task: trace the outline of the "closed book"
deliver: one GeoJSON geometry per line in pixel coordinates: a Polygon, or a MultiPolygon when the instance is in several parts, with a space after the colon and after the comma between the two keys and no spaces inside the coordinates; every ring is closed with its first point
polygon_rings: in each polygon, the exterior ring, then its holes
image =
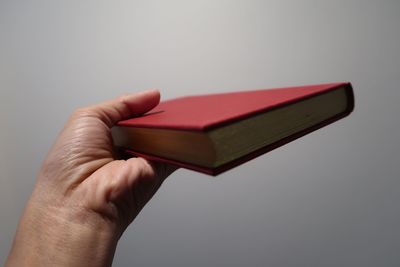
{"type": "Polygon", "coordinates": [[[114,145],[121,148],[130,155],[143,157],[150,160],[160,161],[212,175],[216,175],[241,164],[342,118],[350,114],[354,106],[353,90],[350,83],[332,83],[327,84],[234,92],[216,94],[200,95],[182,97],[161,102],[156,108],[144,115],[122,121],[112,128],[112,133],[114,145]]]}

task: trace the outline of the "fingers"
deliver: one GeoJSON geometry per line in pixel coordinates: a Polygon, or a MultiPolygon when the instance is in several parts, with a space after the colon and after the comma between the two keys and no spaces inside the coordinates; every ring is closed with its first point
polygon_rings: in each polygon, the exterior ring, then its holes
{"type": "Polygon", "coordinates": [[[152,167],[158,177],[160,177],[162,181],[178,169],[178,167],[170,164],[161,163],[161,162],[148,161],[148,162],[152,167]]]}
{"type": "Polygon", "coordinates": [[[94,116],[100,119],[110,127],[119,121],[148,112],[156,106],[157,106],[160,100],[160,94],[158,90],[149,90],[121,96],[115,99],[110,100],[99,104],[88,107],[83,109],[83,113],[86,115],[94,116]]]}
{"type": "MultiPolygon", "coordinates": [[[[129,218],[128,221],[131,221],[156,192],[159,188],[167,176],[173,172],[176,168],[166,164],[150,162],[142,158],[130,158],[129,160],[115,161],[111,163],[102,170],[105,174],[97,177],[94,179],[100,179],[95,184],[105,183],[105,187],[101,186],[100,196],[104,196],[107,200],[107,202],[111,202],[120,208],[125,218],[129,218]],[[107,177],[107,179],[101,179],[100,177],[107,177]]],[[[103,197],[98,198],[103,200],[103,197]]]]}
{"type": "Polygon", "coordinates": [[[132,172],[125,174],[130,178],[128,178],[130,186],[133,187],[141,183],[149,183],[157,189],[168,176],[174,172],[177,168],[175,166],[159,162],[148,161],[148,160],[138,157],[140,158],[131,158],[126,160],[126,164],[129,164],[131,168],[129,168],[132,172]]]}

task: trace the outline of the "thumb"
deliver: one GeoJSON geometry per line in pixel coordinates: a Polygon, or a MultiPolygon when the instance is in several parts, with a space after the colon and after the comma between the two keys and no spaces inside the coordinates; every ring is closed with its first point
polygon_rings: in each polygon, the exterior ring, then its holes
{"type": "Polygon", "coordinates": [[[107,126],[111,128],[114,124],[121,120],[127,119],[133,116],[142,114],[147,112],[157,106],[160,100],[160,94],[158,90],[148,90],[140,92],[124,95],[119,97],[108,101],[85,108],[87,112],[103,121],[107,126]]]}

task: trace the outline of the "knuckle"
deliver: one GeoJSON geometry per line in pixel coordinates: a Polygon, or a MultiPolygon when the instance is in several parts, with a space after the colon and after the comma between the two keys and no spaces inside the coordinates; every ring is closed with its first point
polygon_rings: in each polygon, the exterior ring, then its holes
{"type": "Polygon", "coordinates": [[[87,107],[81,107],[76,109],[75,109],[72,114],[71,116],[74,117],[81,117],[86,116],[91,114],[92,112],[91,108],[87,107]]]}
{"type": "Polygon", "coordinates": [[[151,181],[155,178],[155,174],[152,167],[148,161],[142,158],[131,158],[130,161],[133,161],[136,168],[138,178],[145,181],[151,181]]]}

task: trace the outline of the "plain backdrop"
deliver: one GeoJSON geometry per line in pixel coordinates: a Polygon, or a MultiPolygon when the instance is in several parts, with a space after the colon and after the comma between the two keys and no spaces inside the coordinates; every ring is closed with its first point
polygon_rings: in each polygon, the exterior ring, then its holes
{"type": "Polygon", "coordinates": [[[357,106],[351,116],[284,146],[215,178],[182,169],[171,176],[122,237],[115,256],[114,266],[399,266],[400,256],[400,0],[274,1],[227,0],[187,1],[120,1],[0,0],[0,262],[4,261],[8,253],[19,218],[31,191],[42,160],[69,115],[75,108],[99,102],[126,92],[159,87],[163,100],[185,95],[344,81],[353,82],[357,106]]]}

